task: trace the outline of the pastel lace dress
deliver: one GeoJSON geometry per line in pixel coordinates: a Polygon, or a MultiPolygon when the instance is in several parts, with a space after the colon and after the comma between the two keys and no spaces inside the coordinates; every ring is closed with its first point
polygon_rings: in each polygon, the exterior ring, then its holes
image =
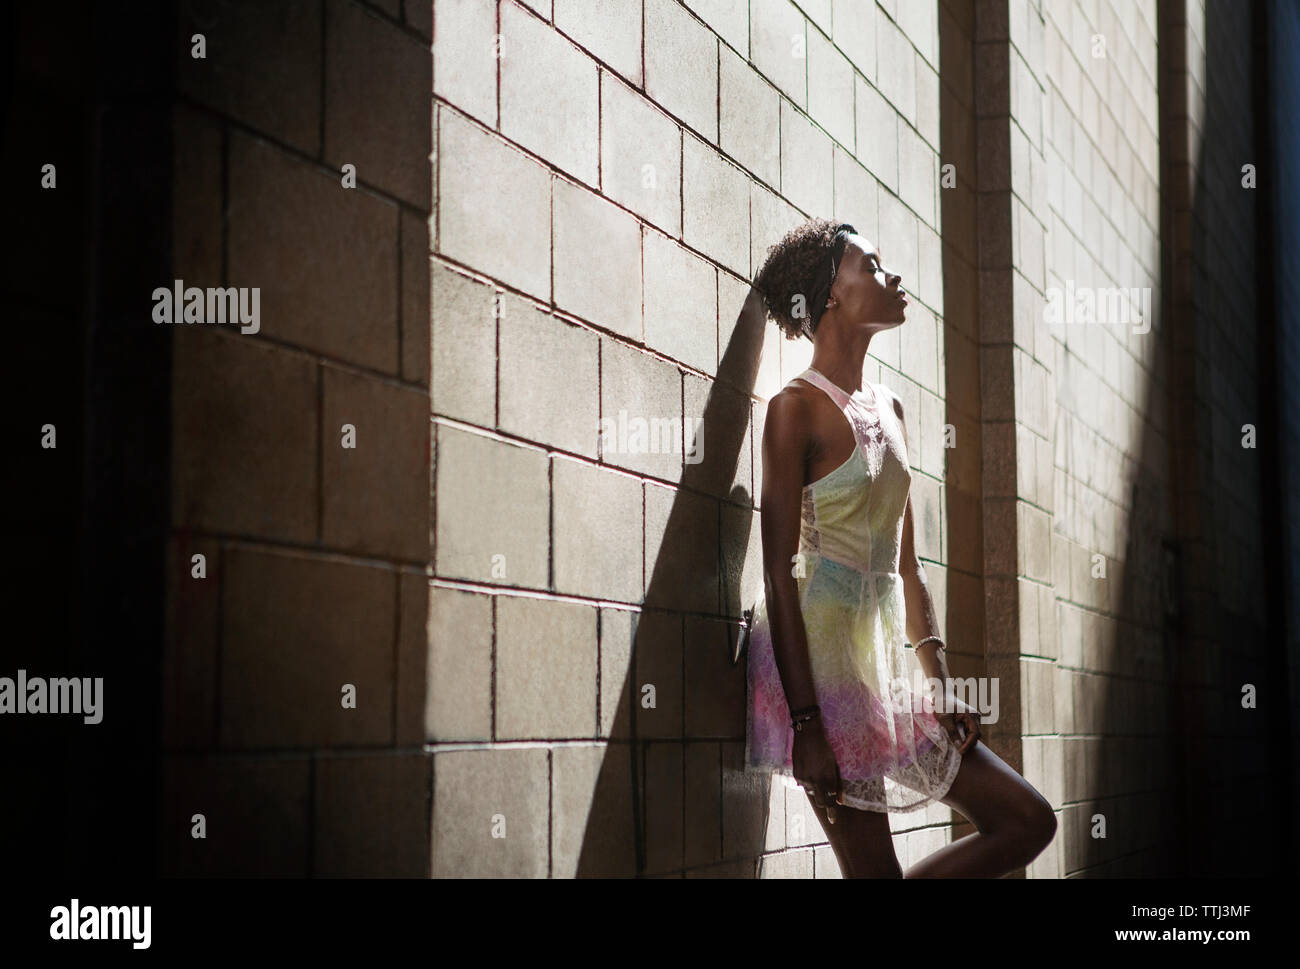
{"type": "MultiPolygon", "coordinates": [[[[945,796],[960,766],[961,755],[915,690],[922,672],[906,643],[906,610],[902,579],[898,570],[903,521],[911,480],[904,439],[889,390],[872,385],[852,396],[811,367],[796,378],[823,389],[842,410],[854,432],[858,447],[841,466],[803,489],[801,531],[795,573],[820,715],[841,774],[844,804],[862,810],[908,812],[945,796]]],[[[761,596],[753,614],[748,650],[746,768],[792,775],[790,712],[774,656],[765,601],[761,596]]]]}

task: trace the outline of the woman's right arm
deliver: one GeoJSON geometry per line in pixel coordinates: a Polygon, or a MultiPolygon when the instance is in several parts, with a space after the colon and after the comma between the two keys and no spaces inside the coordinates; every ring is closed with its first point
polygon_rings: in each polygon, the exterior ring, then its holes
{"type": "MultiPolygon", "coordinates": [[[[761,506],[761,529],[766,605],[774,656],[790,711],[818,704],[805,629],[793,567],[800,533],[804,469],[808,446],[808,415],[801,399],[784,390],[773,397],[768,406],[762,447],[763,475],[761,506]]],[[[826,810],[828,822],[835,823],[835,804],[842,804],[842,787],[837,763],[820,715],[805,722],[795,735],[792,750],[792,773],[818,806],[826,810]]]]}
{"type": "Polygon", "coordinates": [[[773,397],[768,405],[762,445],[763,466],[760,521],[767,614],[775,659],[790,709],[796,710],[817,704],[804,627],[793,568],[800,532],[803,478],[808,442],[807,419],[802,402],[793,394],[783,391],[773,397]]]}

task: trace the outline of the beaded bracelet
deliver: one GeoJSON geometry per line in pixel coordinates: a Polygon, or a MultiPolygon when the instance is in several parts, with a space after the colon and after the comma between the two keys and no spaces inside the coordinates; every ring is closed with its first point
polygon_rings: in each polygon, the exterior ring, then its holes
{"type": "Polygon", "coordinates": [[[940,637],[936,635],[932,635],[924,638],[914,645],[914,651],[929,641],[934,641],[939,643],[939,650],[946,650],[946,645],[940,637]]]}
{"type": "Polygon", "coordinates": [[[791,723],[792,728],[797,731],[802,731],[804,723],[819,715],[820,709],[818,705],[813,705],[793,712],[791,723]]]}

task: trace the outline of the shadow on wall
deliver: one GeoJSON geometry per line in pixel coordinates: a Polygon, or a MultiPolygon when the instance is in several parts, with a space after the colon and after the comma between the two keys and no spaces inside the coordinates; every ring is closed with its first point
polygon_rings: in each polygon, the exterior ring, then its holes
{"type": "MultiPolygon", "coordinates": [[[[1167,206],[1177,203],[1161,167],[1161,222],[1149,260],[1161,266],[1147,320],[1098,336],[1103,327],[1064,327],[1066,352],[1056,375],[1055,452],[1064,456],[1063,486],[1055,490],[1060,507],[1053,507],[1054,533],[1091,510],[1089,535],[1072,535],[1071,555],[1053,563],[1056,598],[1079,604],[1070,621],[1058,624],[1059,664],[1071,671],[1055,680],[1053,720],[1062,740],[1062,876],[1101,877],[1178,875],[1174,849],[1183,792],[1173,717],[1183,682],[1176,628],[1178,599],[1169,583],[1176,557],[1174,505],[1183,498],[1175,475],[1174,412],[1166,404],[1179,370],[1172,363],[1173,322],[1187,311],[1170,291],[1167,206]],[[1115,340],[1135,372],[1140,421],[1129,459],[1121,455],[1114,467],[1126,475],[1123,546],[1113,561],[1103,553],[1106,516],[1097,514],[1098,495],[1114,492],[1111,481],[1093,481],[1098,448],[1092,438],[1104,432],[1106,411],[1080,391],[1091,385],[1081,358],[1096,359],[1080,344],[1095,339],[1115,340]]],[[[1168,127],[1159,132],[1163,157],[1176,133],[1168,127]]],[[[1159,110],[1162,125],[1178,124],[1166,103],[1159,110]]],[[[1138,281],[1121,273],[1115,285],[1130,287],[1138,281]]],[[[1158,35],[1159,49],[1165,50],[1166,35],[1158,35]]]]}
{"type": "Polygon", "coordinates": [[[1155,293],[1161,327],[1138,339],[1159,339],[1152,353],[1143,415],[1166,414],[1159,427],[1143,421],[1137,465],[1129,491],[1129,531],[1122,573],[1102,608],[1118,618],[1114,636],[1099,636],[1101,654],[1089,663],[1087,626],[1084,630],[1084,667],[1105,671],[1095,706],[1075,704],[1076,733],[1103,734],[1086,742],[1084,801],[1067,810],[1067,869],[1082,867],[1097,876],[1234,877],[1266,874],[1279,859],[1277,835],[1255,822],[1260,805],[1286,805],[1285,778],[1270,769],[1285,754],[1286,722],[1265,710],[1242,707],[1243,684],[1281,683],[1279,549],[1272,540],[1267,452],[1276,447],[1270,379],[1271,282],[1259,274],[1259,217],[1266,217],[1265,199],[1241,187],[1242,145],[1250,145],[1266,192],[1268,162],[1259,134],[1268,121],[1263,89],[1252,92],[1252,70],[1264,70],[1259,35],[1262,5],[1205,4],[1204,125],[1196,159],[1184,159],[1177,136],[1196,113],[1189,104],[1185,72],[1193,72],[1197,53],[1188,47],[1182,9],[1164,1],[1159,6],[1163,292],[1155,293]],[[1255,424],[1260,435],[1256,450],[1242,450],[1242,424],[1255,424]],[[1106,818],[1108,838],[1090,836],[1097,815],[1106,818]]]}
{"type": "MultiPolygon", "coordinates": [[[[1269,713],[1241,707],[1242,684],[1281,681],[1270,666],[1281,639],[1265,597],[1274,553],[1258,530],[1269,517],[1259,455],[1274,444],[1261,438],[1258,451],[1242,451],[1241,424],[1268,425],[1273,405],[1261,392],[1267,315],[1256,316],[1269,293],[1255,285],[1256,196],[1238,196],[1242,145],[1251,143],[1262,117],[1251,105],[1251,18],[1234,6],[1210,2],[1205,8],[1205,121],[1199,155],[1191,162],[1180,153],[1194,109],[1186,97],[1196,55],[1186,44],[1183,4],[1159,3],[1160,221],[1151,259],[1161,267],[1146,326],[1103,333],[1100,326],[1067,325],[1056,373],[1055,454],[1054,533],[1069,537],[1069,554],[1053,556],[1056,614],[1039,620],[1059,645],[1048,705],[1035,701],[1022,711],[1023,733],[1060,737],[1061,760],[1044,765],[1049,776],[1060,771],[1062,875],[1074,877],[1192,877],[1260,875],[1275,861],[1255,820],[1262,805],[1285,805],[1283,787],[1269,768],[1284,752],[1285,726],[1268,724],[1269,713]],[[1106,468],[1123,477],[1120,548],[1108,557],[1104,506],[1117,482],[1099,475],[1106,468]],[[1083,362],[1102,358],[1098,340],[1117,341],[1119,385],[1097,396],[1088,393],[1105,376],[1083,362]],[[1131,368],[1134,379],[1127,409],[1124,377],[1131,368]],[[1203,226],[1214,226],[1218,241],[1208,241],[1203,226]],[[1106,439],[1109,428],[1116,427],[1115,450],[1106,439]],[[1130,415],[1135,433],[1126,441],[1130,415]]],[[[1135,286],[1134,274],[1120,268],[1114,286],[1135,286]]]]}
{"type": "MultiPolygon", "coordinates": [[[[739,581],[756,521],[747,489],[732,485],[750,423],[750,398],[761,356],[766,318],[758,294],[750,289],[724,353],[702,414],[703,461],[684,464],[639,614],[602,611],[601,643],[627,643],[629,672],[619,692],[608,745],[596,781],[576,876],[607,876],[680,873],[752,877],[765,840],[769,779],[763,774],[741,774],[745,734],[745,666],[730,664],[737,622],[745,606],[739,581]],[[726,496],[719,515],[712,496],[726,496]]],[[[602,685],[602,698],[613,694],[602,685]]]]}
{"type": "MultiPolygon", "coordinates": [[[[1241,704],[1242,685],[1281,681],[1275,663],[1283,642],[1270,581],[1280,549],[1270,547],[1264,453],[1278,442],[1266,438],[1275,406],[1266,393],[1270,286],[1257,275],[1257,215],[1267,211],[1239,186],[1241,144],[1259,145],[1255,126],[1265,123],[1263,100],[1251,101],[1252,19],[1220,2],[1205,5],[1204,132],[1196,159],[1189,161],[1176,148],[1191,115],[1186,79],[1197,54],[1188,48],[1180,5],[1159,4],[1160,99],[1161,283],[1151,301],[1159,329],[1120,336],[1121,345],[1143,363],[1141,421],[1126,496],[1127,537],[1119,560],[1106,562],[1107,576],[1097,585],[1100,536],[1056,583],[1058,597],[1080,600],[1082,654],[1070,660],[1062,641],[1061,665],[1080,667],[1054,699],[1068,709],[1062,825],[1065,872],[1091,877],[1239,877],[1265,874],[1276,861],[1276,836],[1253,822],[1261,805],[1285,806],[1285,779],[1268,769],[1285,753],[1286,725],[1241,704]],[[1242,424],[1260,429],[1258,450],[1242,450],[1242,424]]],[[[1065,391],[1087,385],[1069,374],[1080,358],[1067,353],[1056,383],[1062,396],[1054,432],[1076,477],[1068,477],[1056,520],[1068,520],[1071,504],[1089,500],[1081,485],[1088,474],[1066,420],[1065,391]]],[[[1104,422],[1076,407],[1076,416],[1104,432],[1104,422]]]]}
{"type": "MultiPolygon", "coordinates": [[[[993,548],[981,525],[988,471],[974,451],[948,453],[945,514],[949,514],[949,629],[954,675],[999,675],[1005,725],[988,726],[989,743],[1014,766],[1046,779],[1046,793],[1060,809],[1061,875],[1072,877],[1249,875],[1277,862],[1279,834],[1254,820],[1262,804],[1285,806],[1286,725],[1240,705],[1242,683],[1282,682],[1280,620],[1259,603],[1281,602],[1279,549],[1270,546],[1267,455],[1277,442],[1262,439],[1274,409],[1266,387],[1269,285],[1253,286],[1256,196],[1237,196],[1243,150],[1263,117],[1250,103],[1250,20],[1239,7],[1212,1],[1205,10],[1205,133],[1196,159],[1186,159],[1189,72],[1184,3],[1159,2],[1160,221],[1148,262],[1161,265],[1145,333],[1069,324],[1059,331],[1067,352],[1047,361],[1058,392],[1044,429],[1055,454],[1049,509],[1053,527],[1051,615],[995,595],[1003,581],[996,563],[1017,551],[993,548]],[[972,621],[991,638],[994,622],[1039,622],[1009,637],[1017,653],[1042,638],[1041,656],[984,656],[987,645],[965,635],[972,621]],[[1113,559],[1105,532],[1108,501],[1120,502],[1121,535],[1113,559]],[[1259,451],[1241,451],[1241,424],[1260,425],[1259,451]],[[1094,361],[1123,361],[1105,374],[1094,361]],[[1214,226],[1218,239],[1207,241],[1202,226],[1214,226]]],[[[997,383],[1012,377],[994,349],[1013,341],[1011,287],[991,285],[1012,261],[1009,241],[979,225],[974,202],[951,190],[943,192],[946,418],[969,441],[1004,417],[986,412],[997,383]],[[968,319],[960,281],[982,282],[978,319],[968,319]]],[[[967,94],[945,76],[941,109],[944,161],[976,170],[973,122],[963,114],[967,94]]],[[[941,17],[941,59],[970,67],[967,38],[941,17]]],[[[1119,287],[1137,286],[1136,267],[1105,267],[1119,287]]],[[[1049,345],[1040,303],[1031,307],[1038,348],[1049,345]]],[[[1069,251],[1049,235],[1046,252],[1069,251]]],[[[1007,89],[992,85],[1004,112],[1007,89]]],[[[1016,578],[1015,596],[1035,587],[1016,578]]],[[[1059,278],[1075,274],[1070,266],[1055,266],[1059,278]]],[[[1033,467],[1032,452],[1015,458],[1033,467]]]]}

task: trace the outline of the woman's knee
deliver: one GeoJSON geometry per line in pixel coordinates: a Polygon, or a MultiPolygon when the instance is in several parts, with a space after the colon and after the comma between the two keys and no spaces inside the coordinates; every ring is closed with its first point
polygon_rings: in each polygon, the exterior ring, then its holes
{"type": "Polygon", "coordinates": [[[1034,790],[1027,799],[1019,814],[1019,826],[1028,845],[1037,853],[1046,847],[1054,838],[1057,828],[1057,818],[1049,802],[1034,790]]]}

